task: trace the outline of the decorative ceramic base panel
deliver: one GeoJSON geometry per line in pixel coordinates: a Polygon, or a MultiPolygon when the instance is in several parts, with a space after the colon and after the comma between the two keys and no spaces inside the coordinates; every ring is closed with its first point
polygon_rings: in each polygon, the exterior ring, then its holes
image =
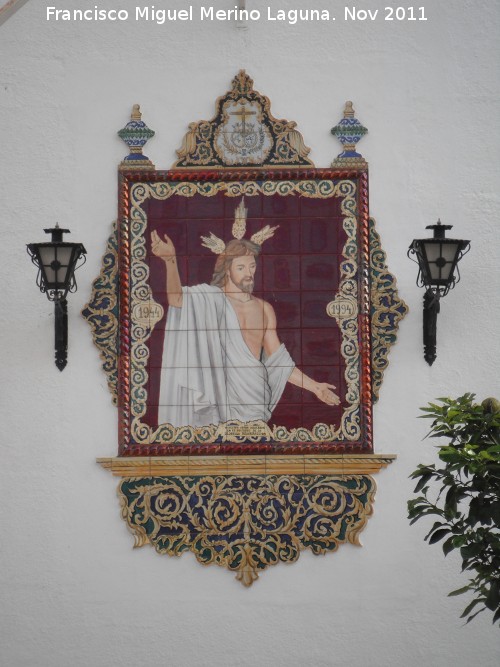
{"type": "Polygon", "coordinates": [[[297,561],[302,550],[309,549],[315,554],[333,552],[343,543],[360,544],[359,535],[372,511],[376,484],[370,475],[323,476],[318,475],[222,476],[176,476],[125,479],[120,483],[119,492],[123,518],[134,535],[136,548],[150,543],[158,553],[177,556],[191,550],[201,564],[216,564],[235,572],[237,580],[249,587],[258,577],[259,573],[271,565],[297,561]]]}

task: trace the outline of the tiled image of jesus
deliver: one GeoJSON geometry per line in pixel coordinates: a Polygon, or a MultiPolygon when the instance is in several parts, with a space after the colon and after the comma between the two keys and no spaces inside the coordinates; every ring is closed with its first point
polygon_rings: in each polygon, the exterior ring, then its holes
{"type": "MultiPolygon", "coordinates": [[[[201,427],[236,420],[240,422],[262,421],[268,422],[288,382],[309,391],[328,406],[339,405],[339,398],[334,392],[335,386],[325,382],[317,382],[299,370],[278,337],[276,315],[271,304],[253,295],[255,271],[262,243],[275,231],[266,227],[250,239],[243,239],[244,227],[242,232],[232,234],[239,237],[225,243],[212,235],[204,239],[204,244],[218,254],[211,283],[187,287],[181,285],[174,244],[166,234],[162,237],[154,230],[151,235],[152,253],[164,262],[166,270],[166,289],[168,306],[159,401],[158,423],[168,423],[177,427],[184,426],[201,427]]],[[[242,203],[238,209],[244,225],[245,210],[242,203]]]]}

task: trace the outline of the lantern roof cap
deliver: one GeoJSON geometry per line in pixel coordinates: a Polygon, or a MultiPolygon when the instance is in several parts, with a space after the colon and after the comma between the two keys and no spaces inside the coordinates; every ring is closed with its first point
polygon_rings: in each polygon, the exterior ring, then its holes
{"type": "Polygon", "coordinates": [[[55,227],[49,228],[44,229],[44,232],[52,235],[51,241],[57,243],[63,241],[63,234],[67,233],[71,233],[69,229],[64,229],[60,228],[58,223],[56,223],[55,227]]]}
{"type": "Polygon", "coordinates": [[[434,238],[441,239],[445,238],[445,232],[452,229],[454,225],[443,225],[439,218],[437,223],[433,225],[426,226],[426,229],[430,229],[434,230],[434,238]]]}

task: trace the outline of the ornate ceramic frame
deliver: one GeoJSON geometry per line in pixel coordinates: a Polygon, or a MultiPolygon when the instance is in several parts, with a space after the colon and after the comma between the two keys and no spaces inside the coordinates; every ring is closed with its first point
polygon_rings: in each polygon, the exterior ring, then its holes
{"type": "Polygon", "coordinates": [[[225,174],[222,180],[220,172],[142,172],[139,177],[123,172],[121,180],[122,206],[122,223],[119,238],[119,252],[122,258],[120,294],[122,306],[121,329],[121,360],[120,405],[122,439],[120,446],[120,455],[168,455],[193,454],[274,453],[282,451],[289,453],[355,451],[371,452],[371,369],[369,343],[369,222],[367,214],[367,180],[365,174],[324,170],[296,171],[293,180],[277,169],[267,174],[250,174],[237,171],[225,174]],[[341,276],[339,289],[328,306],[328,314],[336,320],[342,335],[341,353],[345,361],[346,395],[347,405],[339,425],[320,423],[311,430],[304,428],[288,429],[277,424],[271,428],[263,422],[229,422],[197,428],[186,426],[179,427],[163,424],[153,428],[142,421],[147,401],[147,381],[148,341],[155,323],[163,314],[161,305],[155,302],[148,282],[149,268],[145,261],[148,219],[142,204],[151,197],[162,201],[174,196],[190,198],[197,194],[209,198],[221,192],[230,198],[280,195],[325,199],[336,197],[340,200],[347,240],[343,248],[340,269],[341,276]],[[140,316],[141,311],[148,314],[146,318],[140,316]]]}
{"type": "Polygon", "coordinates": [[[172,171],[156,171],[141,149],[153,133],[142,121],[139,108],[135,105],[130,123],[119,133],[132,150],[120,166],[119,221],[109,238],[101,272],[94,283],[92,297],[82,313],[91,326],[113,399],[119,410],[119,457],[98,460],[109,471],[123,478],[119,488],[122,515],[140,547],[149,542],[160,553],[177,555],[190,549],[203,564],[216,563],[236,572],[239,581],[249,586],[268,565],[296,560],[305,547],[317,554],[335,550],[343,541],[359,545],[359,535],[372,511],[376,483],[371,476],[395,457],[373,454],[372,405],[378,397],[390,349],[407,308],[398,294],[368,208],[368,174],[365,160],[354,149],[365,130],[355,118],[349,102],[344,119],[332,131],[345,146],[330,169],[315,169],[307,156],[309,152],[294,123],[272,117],[269,100],[253,89],[253,81],[242,71],[234,78],[231,90],[217,100],[214,119],[190,124],[172,171]],[[341,352],[345,369],[346,402],[338,424],[318,423],[312,428],[291,428],[259,422],[230,422],[198,428],[146,423],[149,339],[154,328],[164,313],[149,284],[146,239],[148,220],[145,201],[165,201],[172,197],[214,197],[221,194],[237,203],[238,198],[295,197],[338,201],[342,215],[345,240],[339,265],[339,287],[327,305],[327,312],[341,332],[341,352]]]}

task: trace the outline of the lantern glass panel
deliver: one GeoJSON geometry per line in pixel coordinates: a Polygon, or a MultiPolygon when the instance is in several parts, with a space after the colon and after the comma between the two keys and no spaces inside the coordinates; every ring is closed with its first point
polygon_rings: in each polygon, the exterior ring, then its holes
{"type": "Polygon", "coordinates": [[[70,271],[72,267],[74,250],[75,250],[74,246],[58,246],[56,250],[57,260],[61,265],[57,276],[59,284],[67,287],[70,277],[70,271]]]}
{"type": "Polygon", "coordinates": [[[452,277],[453,270],[456,263],[457,255],[459,248],[459,243],[453,241],[449,243],[445,242],[428,241],[424,243],[424,249],[427,259],[430,282],[442,285],[447,283],[452,277]]]}
{"type": "Polygon", "coordinates": [[[435,262],[439,257],[441,253],[440,248],[440,244],[433,241],[423,242],[426,257],[428,262],[435,262]]]}
{"type": "Polygon", "coordinates": [[[459,245],[456,241],[451,243],[447,243],[442,245],[442,255],[446,260],[448,262],[454,263],[459,247],[459,245]]]}
{"type": "Polygon", "coordinates": [[[430,263],[429,266],[429,270],[431,282],[433,283],[441,280],[441,268],[435,263],[430,263]]]}
{"type": "Polygon", "coordinates": [[[423,252],[425,268],[422,268],[426,282],[434,283],[440,280],[441,276],[441,270],[437,263],[436,263],[441,255],[440,250],[440,244],[433,241],[426,242],[423,242],[423,252]]]}
{"type": "Polygon", "coordinates": [[[42,273],[43,273],[47,286],[53,286],[57,281],[57,276],[56,272],[52,266],[52,263],[56,256],[55,246],[51,245],[47,246],[40,245],[38,249],[40,256],[42,273]]]}
{"type": "Polygon", "coordinates": [[[51,244],[39,246],[40,259],[47,289],[63,289],[67,283],[70,276],[74,251],[74,246],[70,245],[54,245],[51,244]]]}

